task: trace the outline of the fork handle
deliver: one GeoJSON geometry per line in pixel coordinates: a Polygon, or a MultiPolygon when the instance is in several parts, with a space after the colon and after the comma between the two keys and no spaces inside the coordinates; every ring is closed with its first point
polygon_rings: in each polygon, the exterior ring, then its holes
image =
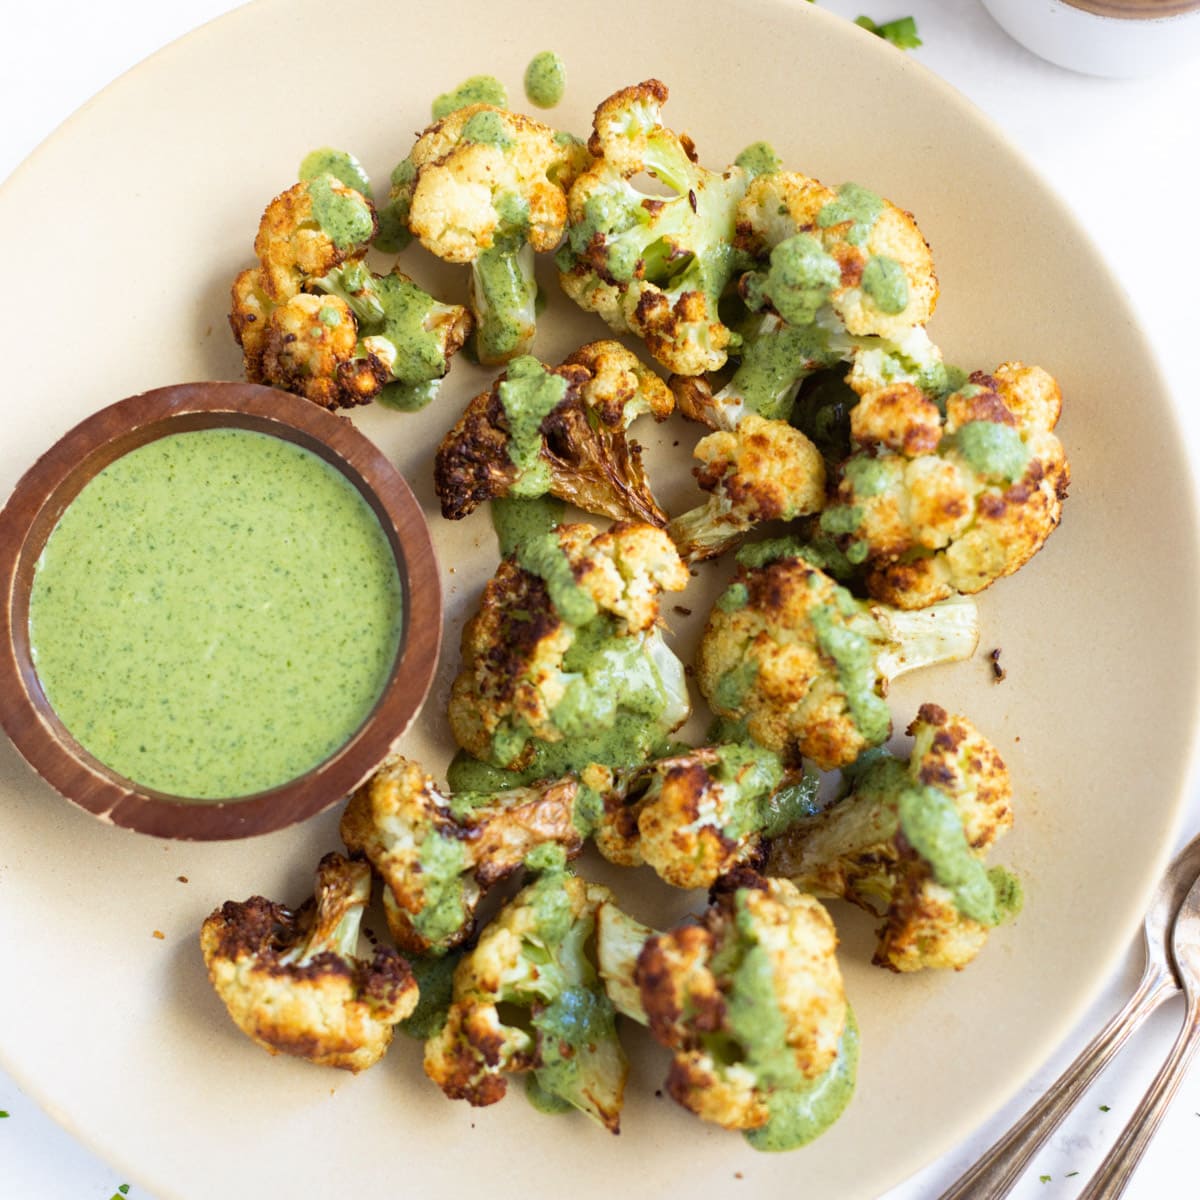
{"type": "Polygon", "coordinates": [[[1036,1153],[1065,1118],[1085,1092],[1151,1012],[1178,990],[1173,976],[1160,967],[1149,964],[1136,990],[1123,1007],[1099,1032],[1041,1098],[953,1185],[940,1196],[939,1200],[999,1200],[1008,1195],[1036,1153]]]}
{"type": "Polygon", "coordinates": [[[1177,1037],[1171,1051],[1130,1120],[1078,1200],[1115,1200],[1121,1196],[1158,1127],[1200,1043],[1200,999],[1194,999],[1189,1003],[1184,1025],[1177,1037]]]}

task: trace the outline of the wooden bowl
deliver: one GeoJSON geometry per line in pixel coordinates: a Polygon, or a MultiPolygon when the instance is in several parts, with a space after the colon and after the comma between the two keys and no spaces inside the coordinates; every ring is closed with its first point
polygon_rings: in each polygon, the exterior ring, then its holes
{"type": "Polygon", "coordinates": [[[345,797],[376,769],[420,711],[434,675],[442,633],[442,599],[434,552],[425,518],[406,482],[377,447],[346,420],[296,396],[258,385],[228,381],[172,385],[125,399],[94,414],[62,437],[20,480],[0,516],[0,724],[29,764],[65,797],[104,821],[154,836],[196,840],[230,839],[270,832],[317,814],[345,797]],[[64,510],[101,469],[137,447],[169,434],[216,427],[240,428],[273,435],[310,450],[343,473],[377,515],[395,555],[402,586],[402,627],[399,651],[381,695],[361,726],[339,750],[303,775],[273,789],[229,800],[198,800],[156,792],[118,774],[91,755],[70,735],[46,698],[34,668],[29,637],[29,600],[37,559],[64,510]]]}

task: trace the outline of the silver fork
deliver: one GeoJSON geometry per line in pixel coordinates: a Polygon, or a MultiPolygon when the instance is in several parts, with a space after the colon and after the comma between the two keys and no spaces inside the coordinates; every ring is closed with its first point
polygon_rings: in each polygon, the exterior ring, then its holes
{"type": "Polygon", "coordinates": [[[1174,963],[1187,1003],[1185,1020],[1170,1053],[1129,1122],[1078,1200],[1116,1200],[1123,1192],[1173,1098],[1200,1043],[1200,879],[1190,889],[1176,917],[1172,940],[1174,963]]]}
{"type": "MultiPolygon", "coordinates": [[[[938,1200],[999,1200],[1008,1195],[1040,1148],[1144,1020],[1166,1000],[1181,990],[1171,956],[1171,929],[1185,899],[1200,876],[1200,836],[1195,837],[1172,862],[1155,890],[1143,927],[1146,962],[1142,978],[1126,1005],[1106,1024],[1034,1106],[953,1185],[938,1200]]],[[[1094,1194],[1088,1200],[1118,1196],[1119,1192],[1094,1194]]],[[[1137,1152],[1138,1159],[1146,1144],[1142,1142],[1137,1152]]]]}

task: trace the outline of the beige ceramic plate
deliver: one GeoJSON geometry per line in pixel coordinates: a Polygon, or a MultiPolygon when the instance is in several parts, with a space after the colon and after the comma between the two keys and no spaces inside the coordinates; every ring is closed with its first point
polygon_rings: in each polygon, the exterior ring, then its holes
{"type": "MultiPolygon", "coordinates": [[[[1182,457],[1158,373],[1116,286],[1069,216],[988,124],[959,97],[897,51],[808,5],[777,0],[607,0],[602,12],[556,0],[461,1],[436,17],[386,0],[269,0],[202,29],[125,76],[51,139],[0,192],[0,227],[9,231],[0,360],[10,365],[1,402],[0,492],[70,425],[116,398],[183,379],[237,377],[240,365],[225,324],[227,283],[249,260],[258,213],[315,144],[351,147],[379,182],[406,151],[434,95],[481,70],[500,75],[517,101],[527,59],[548,46],[566,54],[571,86],[555,120],[580,132],[599,98],[653,73],[671,85],[670,123],[695,135],[703,161],[720,166],[751,140],[770,138],[790,165],[828,181],[862,180],[915,212],[935,250],[943,299],[931,331],[951,360],[975,368],[1017,357],[1052,369],[1067,396],[1062,433],[1076,476],[1062,528],[1026,570],[982,597],[984,640],[975,660],[906,679],[892,705],[901,729],[925,698],[969,713],[1012,763],[1019,825],[1001,851],[1027,881],[1028,909],[964,974],[898,978],[869,967],[870,923],[838,910],[847,982],[863,1030],[859,1094],[841,1123],[806,1151],[766,1157],[656,1097],[664,1056],[638,1037],[622,1136],[611,1139],[580,1117],[540,1117],[519,1094],[486,1111],[444,1101],[421,1074],[419,1046],[400,1040],[379,1068],[356,1078],[265,1055],[234,1030],[206,982],[195,936],[216,903],[256,892],[295,902],[307,894],[317,857],[337,845],[335,813],[289,831],[234,844],[168,844],[100,825],[35,780],[7,742],[0,746],[0,1053],[7,1068],[59,1119],[164,1200],[397,1192],[426,1196],[475,1190],[493,1196],[728,1195],[733,1184],[762,1196],[874,1197],[947,1147],[998,1106],[1054,1047],[1127,944],[1174,833],[1196,703],[1196,535],[1182,457]],[[84,305],[67,326],[13,289],[42,293],[51,278],[68,278],[84,305]],[[1009,678],[995,686],[982,651],[1001,646],[1009,678]]],[[[433,517],[448,604],[446,649],[427,709],[406,749],[439,769],[452,749],[439,718],[456,665],[458,627],[495,564],[495,541],[483,511],[454,528],[433,517]]],[[[431,449],[484,376],[460,360],[439,402],[416,417],[375,409],[353,419],[398,462],[432,515],[431,449]]],[[[694,498],[685,455],[697,430],[674,425],[643,430],[660,496],[674,511],[694,498]]],[[[553,298],[537,351],[553,360],[602,328],[553,298]]],[[[663,915],[663,890],[637,872],[616,883],[643,917],[663,915]]],[[[676,633],[686,653],[719,570],[706,568],[684,601],[697,615],[676,633]]],[[[464,280],[409,251],[404,263],[447,295],[464,280]]]]}

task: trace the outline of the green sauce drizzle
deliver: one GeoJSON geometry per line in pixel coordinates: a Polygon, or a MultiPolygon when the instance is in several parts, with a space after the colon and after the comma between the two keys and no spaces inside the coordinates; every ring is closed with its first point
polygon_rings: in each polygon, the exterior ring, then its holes
{"type": "Polygon", "coordinates": [[[432,106],[432,116],[435,121],[440,121],[455,111],[468,106],[482,103],[501,108],[507,108],[507,94],[503,85],[491,75],[476,75],[467,79],[452,90],[437,97],[432,106]]]}
{"type": "Polygon", "coordinates": [[[566,67],[560,56],[551,51],[543,51],[534,56],[527,66],[524,77],[524,85],[525,93],[531,103],[541,108],[552,108],[562,100],[566,85],[566,67]]]}
{"type": "Polygon", "coordinates": [[[758,141],[744,148],[735,158],[735,165],[745,171],[751,178],[764,174],[775,173],[782,168],[782,161],[772,146],[764,141],[758,141]]]}
{"type": "Polygon", "coordinates": [[[876,221],[883,210],[883,200],[875,193],[860,185],[851,182],[841,185],[837,190],[837,199],[826,204],[818,213],[816,223],[818,227],[824,229],[849,221],[851,224],[845,239],[851,244],[860,245],[866,242],[876,221]]]}
{"type": "Polygon", "coordinates": [[[371,184],[363,166],[356,157],[348,152],[329,147],[323,147],[312,151],[301,161],[297,179],[306,182],[325,174],[332,175],[346,186],[354,189],[368,199],[372,198],[371,184]]]}
{"type": "Polygon", "coordinates": [[[362,199],[334,191],[330,175],[321,175],[309,181],[307,190],[312,204],[314,218],[322,230],[340,250],[347,250],[370,239],[375,229],[370,208],[362,199]]]}
{"type": "Polygon", "coordinates": [[[909,290],[907,278],[900,263],[888,256],[876,255],[868,260],[862,276],[862,288],[873,301],[878,309],[885,314],[894,315],[904,311],[909,301],[909,290]]]}
{"type": "Polygon", "coordinates": [[[827,1071],[815,1079],[791,1088],[776,1091],[768,1101],[769,1120],[763,1127],[745,1132],[743,1136],[754,1149],[766,1152],[788,1151],[808,1144],[835,1123],[849,1105],[855,1086],[859,1053],[859,1032],[852,1010],[847,1005],[847,1019],[834,1062],[827,1071]]]}
{"type": "Polygon", "coordinates": [[[498,385],[499,397],[509,425],[508,451],[510,459],[519,472],[519,476],[511,491],[514,496],[537,496],[549,490],[551,475],[549,466],[541,460],[542,437],[541,425],[546,416],[563,400],[567,390],[567,380],[547,370],[536,358],[527,355],[518,357],[508,364],[505,380],[498,385]]]}
{"type": "Polygon", "coordinates": [[[970,467],[981,475],[1015,481],[1024,475],[1030,456],[1018,430],[1010,426],[988,421],[972,421],[963,425],[954,436],[957,447],[970,467]]]}

